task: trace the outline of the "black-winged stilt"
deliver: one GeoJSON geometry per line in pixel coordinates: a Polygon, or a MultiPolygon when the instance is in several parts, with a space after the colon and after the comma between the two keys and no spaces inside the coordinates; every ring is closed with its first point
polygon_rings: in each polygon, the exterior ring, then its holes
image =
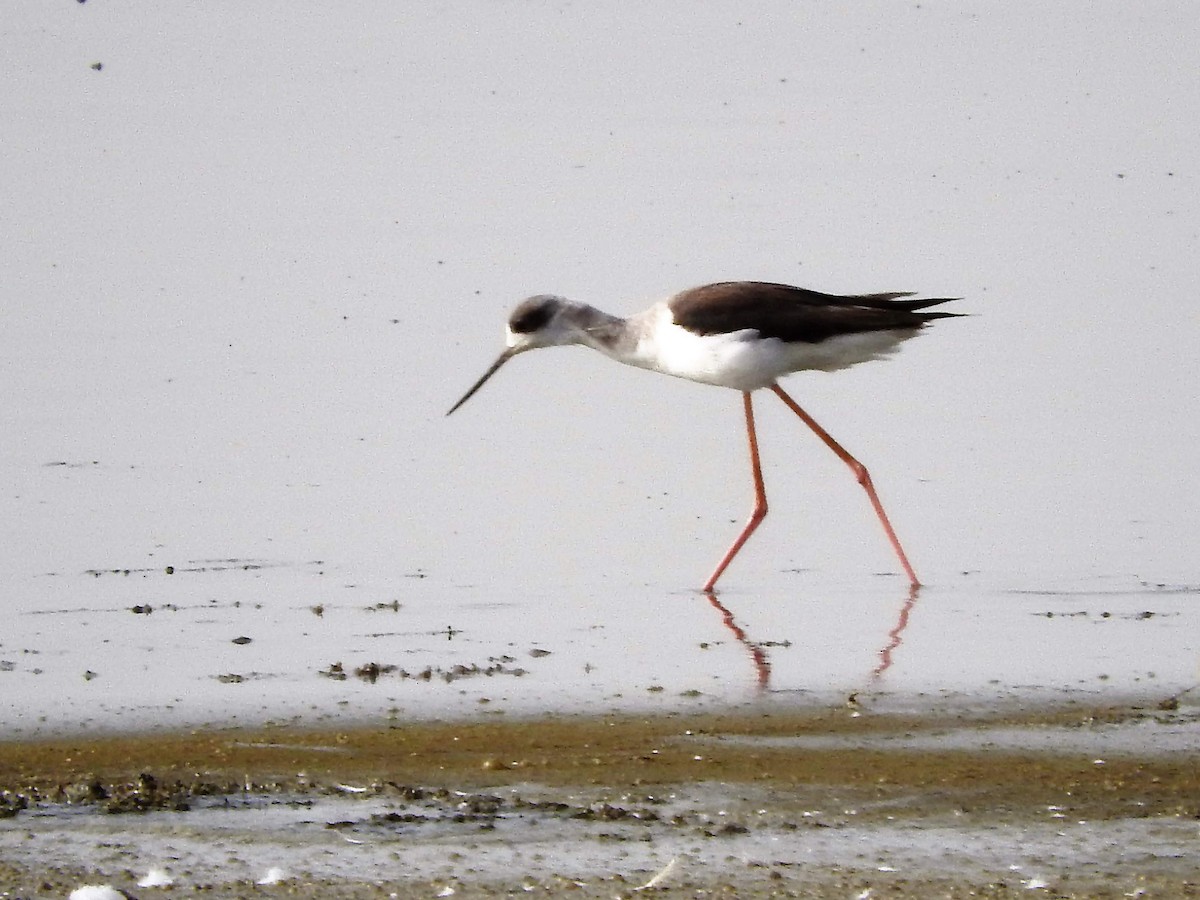
{"type": "Polygon", "coordinates": [[[919,311],[957,298],[913,299],[909,292],[840,296],[780,284],[742,281],[710,284],[686,290],[629,318],[619,318],[584,304],[553,295],[535,295],[519,304],[508,319],[506,349],[446,415],[454,413],[506,362],[519,353],[543,347],[580,344],[591,347],[620,362],[699,382],[742,391],[755,499],[750,518],[702,588],[710,593],[722,574],[768,512],[759,454],[751,394],[759,388],[771,389],[850,468],[865,491],[913,588],[920,584],[878,498],[867,469],[852,456],[777,384],[779,377],[802,370],[832,371],[888,355],[932,320],[960,315],[955,313],[919,311]]]}

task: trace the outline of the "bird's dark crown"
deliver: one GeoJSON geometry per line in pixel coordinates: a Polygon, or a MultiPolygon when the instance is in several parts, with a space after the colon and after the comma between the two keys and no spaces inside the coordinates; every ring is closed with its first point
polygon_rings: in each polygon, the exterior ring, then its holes
{"type": "Polygon", "coordinates": [[[538,295],[525,299],[513,310],[508,322],[508,328],[515,334],[529,334],[544,328],[562,305],[563,299],[555,295],[538,295]]]}

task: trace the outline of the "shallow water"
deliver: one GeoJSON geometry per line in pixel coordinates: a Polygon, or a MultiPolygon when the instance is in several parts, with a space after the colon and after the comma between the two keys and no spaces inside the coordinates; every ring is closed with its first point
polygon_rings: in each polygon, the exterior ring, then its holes
{"type": "Polygon", "coordinates": [[[27,609],[15,614],[5,638],[6,728],[13,737],[81,729],[114,731],[158,725],[357,720],[390,721],[553,710],[706,709],[732,704],[838,705],[855,694],[878,708],[928,711],[956,704],[966,707],[1141,697],[1153,704],[1179,695],[1184,705],[1195,702],[1200,605],[1192,587],[1103,582],[1090,589],[986,589],[970,574],[911,595],[898,578],[863,576],[866,587],[824,584],[804,572],[779,575],[796,586],[789,594],[731,592],[717,596],[634,587],[602,592],[572,588],[519,593],[442,583],[441,577],[408,574],[358,585],[329,563],[278,564],[263,560],[182,561],[168,569],[42,574],[28,583],[51,586],[66,601],[61,608],[27,609]]]}
{"type": "Polygon", "coordinates": [[[10,23],[19,84],[5,103],[15,137],[0,152],[14,183],[3,352],[0,660],[0,727],[13,734],[220,720],[464,714],[475,710],[685,705],[769,697],[822,702],[867,689],[893,698],[1179,692],[1200,678],[1194,545],[1200,510],[1187,487],[1200,426],[1193,285],[1200,184],[1188,170],[1197,97],[1189,57],[1196,23],[1185,5],[1159,7],[1134,29],[1114,7],[1087,24],[1036,4],[999,9],[861,8],[850,17],[780,3],[749,18],[738,5],[631,15],[534,5],[517,16],[473,6],[468,29],[431,10],[382,18],[370,5],[240,24],[197,6],[182,22],[145,7],[21,6],[10,23]],[[442,415],[498,351],[506,311],[520,295],[553,289],[626,313],[673,289],[733,276],[793,281],[828,290],[922,289],[972,316],[939,322],[890,361],[789,379],[789,391],[867,464],[926,589],[908,597],[878,526],[848,472],[770,395],[757,403],[771,514],[721,581],[720,608],[695,592],[748,511],[750,487],[737,394],[618,366],[584,349],[523,355],[449,420],[442,415]],[[431,677],[363,682],[353,670],[373,663],[431,677]],[[288,29],[279,46],[251,39],[263,27],[288,29]],[[720,46],[726,65],[693,50],[720,46]]]}
{"type": "MultiPolygon", "coordinates": [[[[1200,182],[1194,169],[1197,19],[1186,2],[1078,11],[1039,4],[819,7],[790,4],[627,7],[468,4],[453,18],[434,7],[389,12],[353,1],[323,12],[269,4],[166,12],[149,4],[19,4],[6,16],[6,173],[4,327],[0,329],[0,731],[9,738],[205,725],[387,723],[566,711],[855,708],[920,712],[1076,703],[1195,710],[1200,673],[1200,513],[1191,479],[1200,432],[1200,322],[1194,310],[1200,182]],[[732,278],[772,279],[835,292],[906,290],[956,297],[968,318],[941,321],[887,362],[788,379],[787,389],[867,466],[926,589],[910,594],[857,485],[790,413],[766,396],[757,407],[771,514],[709,598],[696,591],[749,510],[750,484],[737,394],[628,369],[581,350],[522,356],[449,420],[443,414],[497,353],[508,308],[528,293],[559,291],[624,315],[684,286],[732,278]]],[[[664,857],[629,848],[634,866],[658,867],[664,857]]]]}

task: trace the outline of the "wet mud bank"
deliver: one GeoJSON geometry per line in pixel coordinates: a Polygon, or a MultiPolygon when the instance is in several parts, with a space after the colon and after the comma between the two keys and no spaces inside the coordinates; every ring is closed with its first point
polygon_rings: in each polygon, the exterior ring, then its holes
{"type": "Polygon", "coordinates": [[[856,709],[485,720],[313,730],[212,730],[0,744],[0,882],[11,896],[63,895],[82,883],[108,883],[133,895],[210,896],[494,896],[570,890],[575,896],[663,895],[900,896],[1200,897],[1200,714],[1196,710],[1076,706],[1027,712],[931,715],[877,714],[856,709]]]}

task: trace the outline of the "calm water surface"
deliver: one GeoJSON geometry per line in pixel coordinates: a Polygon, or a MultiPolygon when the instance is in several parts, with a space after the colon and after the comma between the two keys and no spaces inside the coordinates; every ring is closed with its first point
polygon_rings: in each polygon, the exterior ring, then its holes
{"type": "Polygon", "coordinates": [[[202,8],[180,21],[142,5],[70,4],[14,11],[3,167],[12,174],[0,354],[0,697],[5,734],[186,723],[773,703],[842,703],[851,692],[884,704],[1175,695],[1199,681],[1194,452],[1200,441],[1195,264],[1200,185],[1190,168],[1200,94],[1189,66],[1198,24],[1187,6],[1163,5],[1133,28],[1116,6],[1088,20],[1036,4],[987,10],[864,7],[852,17],[778,3],[749,18],[737,4],[695,13],[473,7],[469,29],[431,9],[392,19],[372,9],[231,21],[202,8]],[[625,314],[683,286],[730,278],[763,278],[840,292],[912,289],[952,297],[970,318],[941,321],[890,361],[789,379],[788,391],[868,466],[926,589],[910,597],[857,485],[774,397],[758,403],[770,517],[725,576],[716,602],[695,592],[748,511],[750,491],[738,395],[621,367],[581,349],[530,354],[511,364],[451,420],[442,414],[498,352],[506,312],[524,294],[558,291],[625,314]],[[277,45],[257,40],[264,27],[288,29],[277,45]]]}

